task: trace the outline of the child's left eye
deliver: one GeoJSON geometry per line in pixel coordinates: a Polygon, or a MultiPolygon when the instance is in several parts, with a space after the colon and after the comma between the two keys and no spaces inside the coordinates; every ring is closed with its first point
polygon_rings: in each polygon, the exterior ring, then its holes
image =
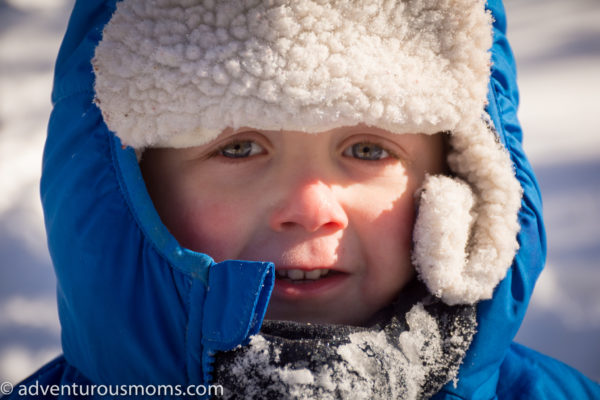
{"type": "Polygon", "coordinates": [[[352,145],[346,148],[343,153],[344,156],[353,157],[362,160],[369,161],[373,161],[382,160],[391,156],[384,148],[377,144],[369,142],[361,142],[352,145]]]}
{"type": "Polygon", "coordinates": [[[244,158],[260,154],[265,150],[262,147],[253,141],[246,140],[244,141],[238,141],[230,143],[220,148],[219,151],[220,155],[229,158],[244,158]]]}

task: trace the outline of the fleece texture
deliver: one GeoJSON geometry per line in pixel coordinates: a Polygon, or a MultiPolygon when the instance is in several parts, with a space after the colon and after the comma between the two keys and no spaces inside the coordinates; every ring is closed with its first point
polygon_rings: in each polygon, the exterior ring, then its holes
{"type": "Polygon", "coordinates": [[[120,136],[124,144],[137,148],[150,146],[185,147],[206,143],[228,127],[316,132],[364,123],[399,133],[434,133],[453,130],[467,119],[479,118],[486,98],[491,40],[491,19],[482,1],[382,1],[249,0],[241,1],[126,0],[118,4],[118,9],[106,27],[94,61],[97,99],[107,125],[120,136]]]}
{"type": "Polygon", "coordinates": [[[448,304],[467,304],[491,298],[495,287],[504,277],[519,246],[516,237],[519,227],[517,215],[521,205],[522,188],[514,176],[509,155],[496,140],[484,123],[480,121],[475,123],[468,129],[455,131],[450,140],[453,149],[448,156],[449,165],[457,177],[435,176],[427,177],[421,190],[418,215],[413,234],[413,260],[421,277],[433,294],[440,297],[448,304]]]}
{"type": "Polygon", "coordinates": [[[423,188],[414,237],[414,261],[420,277],[432,293],[449,304],[469,304],[491,297],[494,288],[505,275],[518,248],[516,239],[521,190],[507,152],[498,143],[484,114],[490,70],[491,17],[482,0],[329,1],[305,0],[186,1],[182,0],[125,0],[118,3],[116,11],[105,28],[93,60],[96,100],[107,126],[118,135],[122,142],[140,151],[148,147],[188,147],[208,143],[226,128],[250,127],[254,129],[303,131],[312,133],[363,123],[398,133],[451,133],[449,163],[455,178],[428,179],[423,188]]]}

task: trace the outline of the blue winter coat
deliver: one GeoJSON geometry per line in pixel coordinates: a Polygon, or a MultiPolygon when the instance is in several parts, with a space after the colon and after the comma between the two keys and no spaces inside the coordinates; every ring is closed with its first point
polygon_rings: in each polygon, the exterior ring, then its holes
{"type": "MultiPolygon", "coordinates": [[[[182,248],[161,222],[146,191],[134,152],[121,146],[120,142],[107,128],[93,99],[94,76],[90,62],[104,26],[114,12],[116,0],[81,0],[76,2],[57,61],[52,99],[54,107],[50,120],[44,156],[41,189],[49,247],[58,280],[57,294],[64,355],[54,360],[26,380],[23,385],[72,384],[209,384],[213,352],[234,348],[259,330],[274,282],[274,266],[269,263],[238,261],[214,262],[211,257],[182,248]]],[[[514,60],[505,35],[505,14],[501,0],[488,0],[488,7],[494,15],[494,39],[488,111],[503,143],[509,151],[524,192],[520,214],[519,251],[506,277],[496,288],[493,299],[481,302],[477,308],[478,330],[459,372],[458,385],[447,384],[434,399],[600,399],[600,386],[564,364],[512,342],[524,316],[536,280],[544,265],[546,249],[539,188],[522,148],[522,133],[517,117],[518,94],[514,60]]],[[[20,398],[16,387],[13,398],[20,398]]]]}

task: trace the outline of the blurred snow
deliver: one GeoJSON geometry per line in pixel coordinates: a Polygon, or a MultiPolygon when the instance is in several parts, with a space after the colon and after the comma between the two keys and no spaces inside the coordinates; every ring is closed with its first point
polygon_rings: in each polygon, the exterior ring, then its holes
{"type": "Polygon", "coordinates": [[[524,142],[529,157],[534,165],[554,164],[559,161],[578,161],[584,159],[600,159],[600,134],[598,108],[600,97],[600,3],[596,0],[561,1],[557,0],[509,0],[504,2],[508,13],[508,34],[517,62],[521,98],[520,119],[525,133],[524,142]]]}
{"type": "Polygon", "coordinates": [[[46,124],[50,113],[50,96],[53,64],[73,1],[61,0],[0,0],[0,185],[2,191],[0,205],[0,379],[15,382],[21,380],[60,353],[60,331],[56,306],[55,280],[46,244],[38,186],[46,124]]]}
{"type": "Polygon", "coordinates": [[[521,99],[519,116],[524,132],[524,146],[537,175],[542,193],[548,248],[547,265],[538,282],[527,314],[516,340],[543,353],[553,356],[575,367],[593,379],[600,380],[600,242],[600,113],[597,108],[600,103],[600,2],[593,0],[562,1],[556,0],[507,0],[505,4],[508,15],[508,36],[516,57],[521,99]]]}
{"type": "MultiPolygon", "coordinates": [[[[596,0],[507,0],[509,38],[517,59],[521,97],[520,117],[525,135],[525,146],[538,176],[545,204],[545,219],[548,236],[548,264],[538,283],[531,305],[517,340],[533,348],[567,362],[596,380],[600,380],[600,244],[600,114],[597,109],[600,101],[600,3],[596,0]]],[[[50,95],[53,64],[73,0],[0,0],[0,186],[2,190],[0,203],[0,378],[17,382],[60,353],[60,339],[55,297],[55,280],[46,246],[38,188],[45,128],[50,111],[50,95]]]]}

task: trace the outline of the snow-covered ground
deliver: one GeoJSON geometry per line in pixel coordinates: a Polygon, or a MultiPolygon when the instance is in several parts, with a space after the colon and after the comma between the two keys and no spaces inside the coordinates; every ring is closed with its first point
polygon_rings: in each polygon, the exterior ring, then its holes
{"type": "Polygon", "coordinates": [[[55,296],[55,280],[46,244],[38,186],[40,176],[42,152],[46,125],[50,111],[50,96],[53,64],[72,4],[72,0],[0,0],[0,185],[3,193],[0,197],[0,380],[19,381],[60,353],[60,335],[55,296]]]}
{"type": "MultiPolygon", "coordinates": [[[[529,310],[517,340],[529,346],[567,362],[596,380],[600,380],[600,225],[600,34],[600,3],[596,0],[507,0],[509,34],[518,63],[522,104],[520,116],[525,132],[525,145],[538,176],[544,197],[546,225],[548,236],[548,265],[539,282],[529,310]]],[[[0,380],[18,381],[60,353],[60,334],[55,302],[55,281],[45,242],[38,186],[45,129],[50,110],[50,95],[53,64],[73,0],[0,0],[0,185],[2,192],[0,199],[0,380]]]]}
{"type": "Polygon", "coordinates": [[[508,33],[517,61],[521,99],[520,118],[524,132],[524,145],[536,172],[542,192],[548,245],[547,265],[538,283],[527,315],[516,340],[544,353],[549,354],[574,366],[596,380],[600,380],[600,266],[600,113],[598,109],[600,102],[600,2],[593,0],[562,1],[558,0],[508,0],[506,4],[508,15],[508,33]]]}

